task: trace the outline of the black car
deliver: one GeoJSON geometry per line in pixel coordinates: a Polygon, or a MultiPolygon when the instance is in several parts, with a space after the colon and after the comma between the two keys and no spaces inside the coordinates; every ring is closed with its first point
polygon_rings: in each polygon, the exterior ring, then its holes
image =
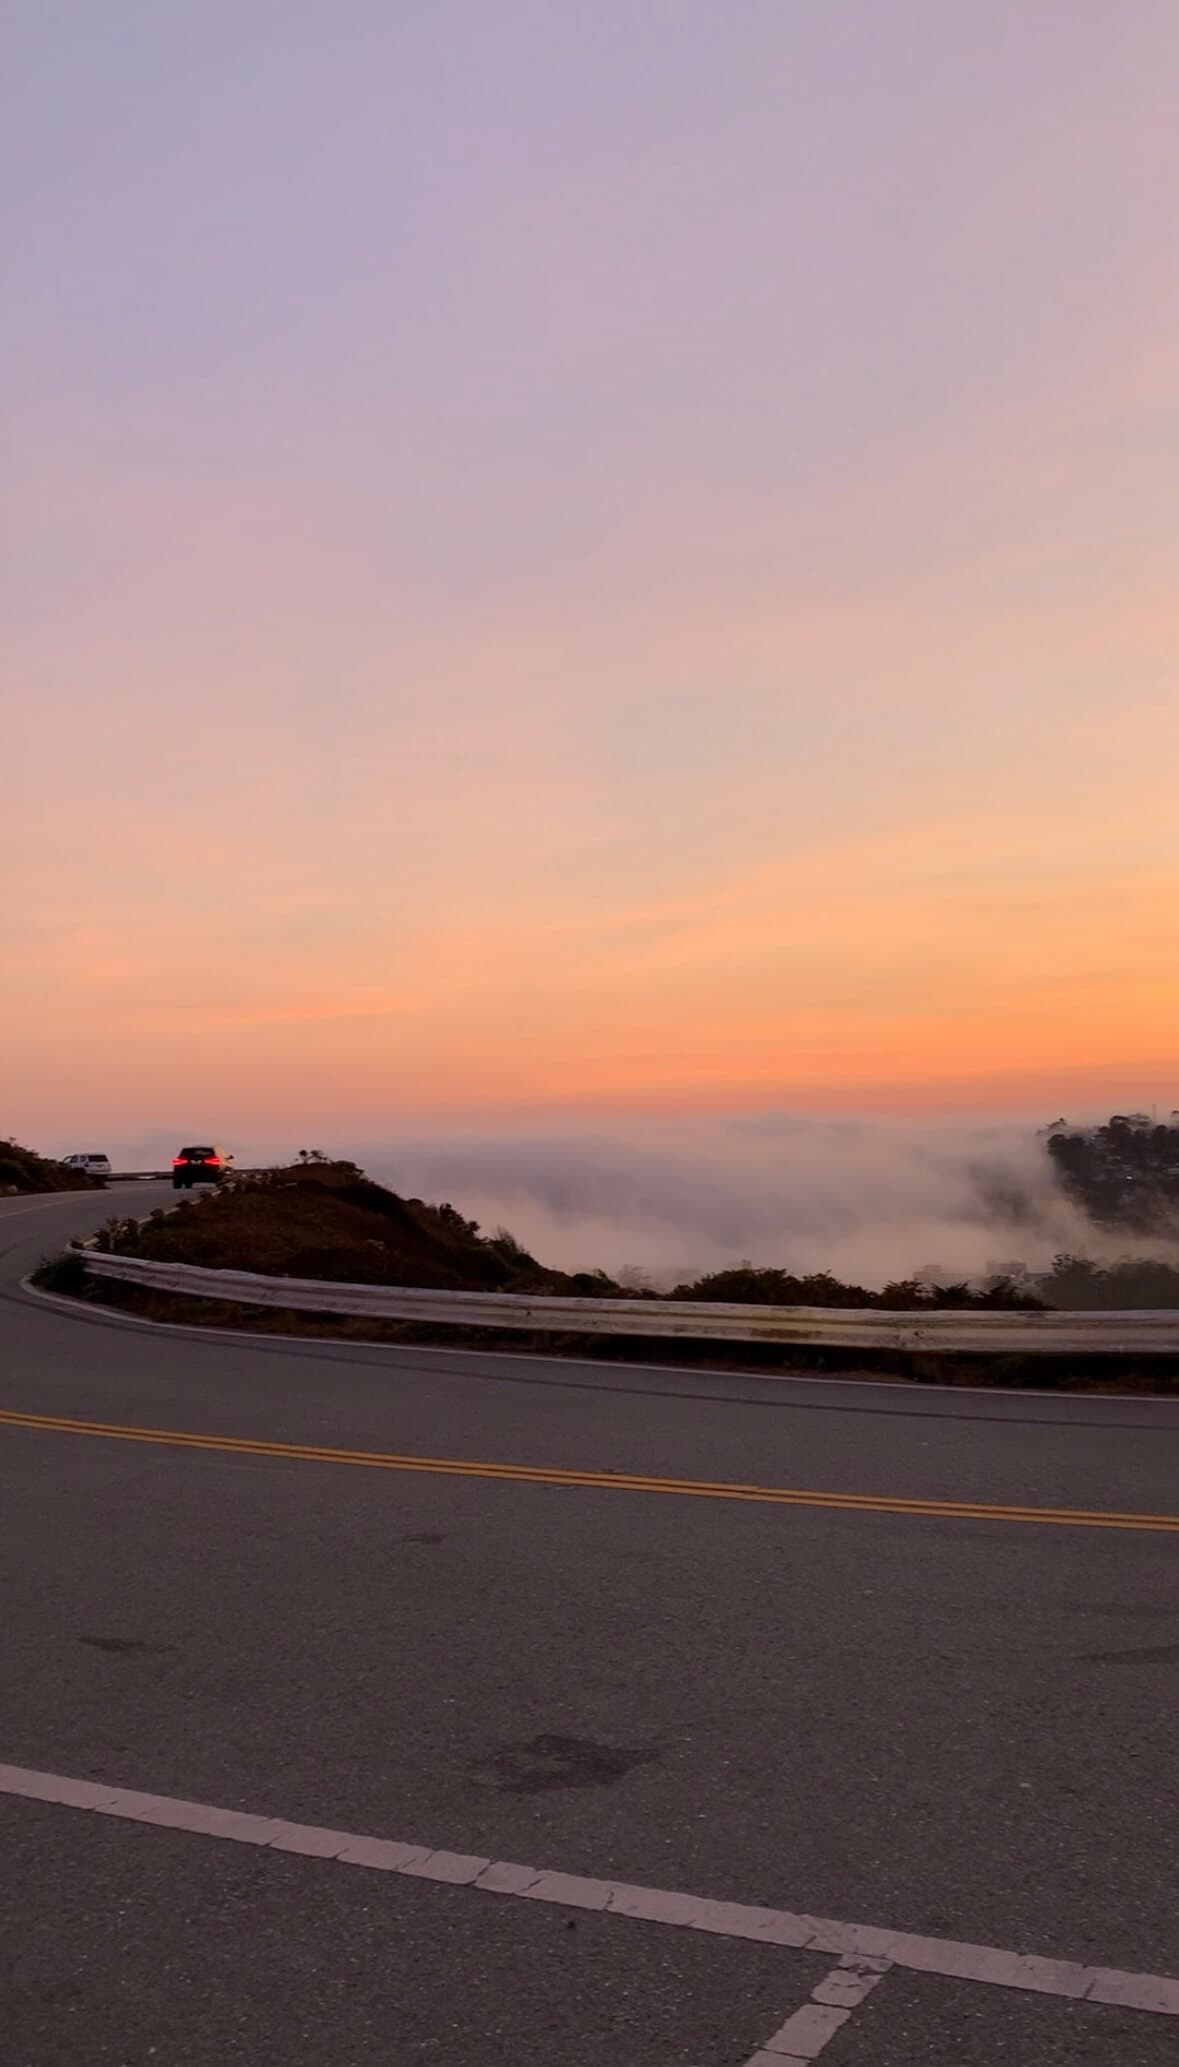
{"type": "Polygon", "coordinates": [[[173,1161],[173,1188],[188,1188],[195,1184],[218,1184],[232,1168],[233,1158],[225,1149],[214,1146],[195,1145],[182,1148],[173,1161]]]}

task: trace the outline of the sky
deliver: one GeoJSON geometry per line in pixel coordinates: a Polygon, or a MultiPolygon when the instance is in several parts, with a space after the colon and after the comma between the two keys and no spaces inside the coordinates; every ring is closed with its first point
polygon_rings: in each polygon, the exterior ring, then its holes
{"type": "Polygon", "coordinates": [[[538,0],[14,0],[6,9],[2,121],[4,461],[0,1129],[54,1151],[207,1136],[256,1155],[303,1143],[642,1140],[769,1113],[923,1128],[1179,1103],[1179,768],[1175,572],[1179,535],[1179,127],[1174,120],[1179,8],[1157,0],[602,0],[584,9],[538,0]]]}

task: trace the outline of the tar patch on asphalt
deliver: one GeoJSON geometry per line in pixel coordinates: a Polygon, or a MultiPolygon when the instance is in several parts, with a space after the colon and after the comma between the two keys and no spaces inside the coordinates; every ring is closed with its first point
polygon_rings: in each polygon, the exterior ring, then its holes
{"type": "Polygon", "coordinates": [[[473,1768],[472,1777],[477,1784],[520,1795],[559,1790],[609,1785],[623,1778],[629,1771],[659,1756],[652,1747],[620,1747],[557,1734],[543,1733],[526,1742],[507,1744],[473,1768]]]}
{"type": "Polygon", "coordinates": [[[1162,1664],[1179,1663],[1179,1644],[1165,1645],[1081,1654],[1081,1662],[1108,1664],[1162,1664]]]}
{"type": "Polygon", "coordinates": [[[98,1636],[82,1635],[77,1639],[81,1643],[107,1653],[118,1655],[161,1655],[174,1652],[176,1645],[112,1636],[98,1636]]]}

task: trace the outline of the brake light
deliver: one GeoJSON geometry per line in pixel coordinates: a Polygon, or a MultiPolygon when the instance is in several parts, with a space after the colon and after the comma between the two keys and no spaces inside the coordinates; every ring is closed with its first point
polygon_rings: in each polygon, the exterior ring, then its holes
{"type": "Polygon", "coordinates": [[[217,1167],[221,1167],[222,1159],[217,1155],[205,1157],[203,1160],[206,1166],[217,1167]]]}
{"type": "Polygon", "coordinates": [[[173,1159],[173,1168],[184,1167],[188,1159],[184,1157],[177,1157],[173,1159]]]}

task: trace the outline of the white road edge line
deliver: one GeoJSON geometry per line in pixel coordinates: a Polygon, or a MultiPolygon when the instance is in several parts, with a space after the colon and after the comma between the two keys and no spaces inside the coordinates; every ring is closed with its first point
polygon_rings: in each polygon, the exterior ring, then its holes
{"type": "Polygon", "coordinates": [[[834,1969],[812,1990],[810,2001],[789,2017],[784,2025],[745,2063],[745,2067],[803,2067],[816,2059],[831,2038],[847,2023],[854,2009],[858,2007],[893,1965],[889,1960],[859,1958],[846,1954],[834,1969]]]}
{"type": "Polygon", "coordinates": [[[876,1968],[876,1963],[963,1980],[1179,2017],[1179,1978],[1103,1968],[1029,1954],[581,1876],[315,1826],[0,1763],[0,1793],[152,1825],[502,1894],[699,1930],[760,1943],[831,1954],[876,1968]]]}

